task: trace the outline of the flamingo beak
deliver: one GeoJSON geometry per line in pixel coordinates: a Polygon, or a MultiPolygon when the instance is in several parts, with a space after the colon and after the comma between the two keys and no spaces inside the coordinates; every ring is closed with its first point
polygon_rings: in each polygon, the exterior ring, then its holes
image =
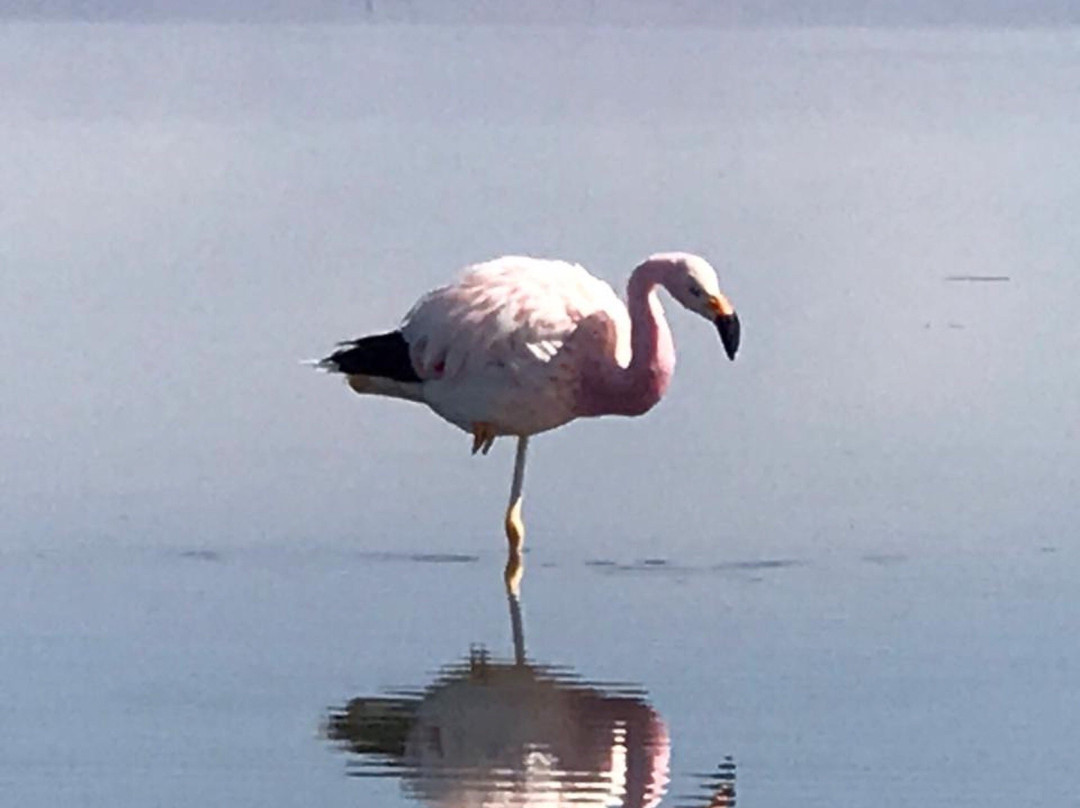
{"type": "Polygon", "coordinates": [[[731,304],[723,295],[709,296],[708,305],[711,311],[725,351],[730,360],[734,360],[740,343],[740,321],[731,304]]]}

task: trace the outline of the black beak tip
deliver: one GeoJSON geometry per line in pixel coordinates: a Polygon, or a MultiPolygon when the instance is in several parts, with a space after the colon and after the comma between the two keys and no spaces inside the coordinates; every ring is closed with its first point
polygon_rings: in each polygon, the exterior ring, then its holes
{"type": "Polygon", "coordinates": [[[720,315],[714,320],[728,359],[734,360],[740,344],[740,322],[736,313],[728,315],[720,315]]]}

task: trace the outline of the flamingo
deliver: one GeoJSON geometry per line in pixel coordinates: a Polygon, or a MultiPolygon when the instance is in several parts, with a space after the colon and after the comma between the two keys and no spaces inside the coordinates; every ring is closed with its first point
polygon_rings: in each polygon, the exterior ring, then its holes
{"type": "Polygon", "coordinates": [[[456,281],[427,293],[412,307],[397,330],[342,342],[332,354],[314,363],[321,370],[342,374],[355,393],[393,397],[425,404],[442,418],[472,435],[472,453],[487,453],[498,436],[514,436],[517,440],[510,498],[504,522],[509,548],[506,585],[516,587],[525,532],[521,509],[528,439],[578,418],[608,415],[640,416],[657,404],[667,390],[675,365],[674,343],[656,290],[661,286],[686,309],[714,323],[728,358],[734,360],[740,341],[740,322],[731,303],[721,291],[715,270],[700,256],[683,252],[653,254],[630,274],[625,305],[610,286],[575,263],[521,256],[506,256],[467,267],[456,281]]]}

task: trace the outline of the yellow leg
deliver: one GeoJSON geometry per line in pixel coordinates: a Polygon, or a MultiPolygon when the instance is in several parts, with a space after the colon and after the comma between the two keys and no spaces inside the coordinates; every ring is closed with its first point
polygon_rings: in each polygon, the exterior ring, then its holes
{"type": "Polygon", "coordinates": [[[497,436],[493,425],[486,422],[473,422],[472,429],[473,440],[472,453],[474,455],[479,451],[486,455],[492,447],[494,441],[497,436]]]}
{"type": "Polygon", "coordinates": [[[504,522],[505,531],[508,541],[508,557],[504,577],[508,592],[512,595],[517,596],[523,572],[522,550],[525,534],[525,529],[522,516],[522,495],[525,460],[528,441],[527,436],[521,436],[518,441],[511,495],[504,522]]]}
{"type": "Polygon", "coordinates": [[[507,511],[505,519],[505,529],[509,544],[509,548],[512,553],[520,554],[524,539],[525,531],[521,513],[522,514],[521,499],[519,498],[512,502],[507,511]]]}
{"type": "Polygon", "coordinates": [[[523,575],[524,568],[521,555],[512,551],[508,555],[506,566],[504,570],[504,580],[507,591],[511,596],[518,597],[520,594],[520,585],[523,575]]]}
{"type": "Polygon", "coordinates": [[[517,596],[523,573],[522,549],[525,531],[521,513],[521,499],[517,498],[508,508],[505,519],[505,529],[508,541],[508,556],[504,576],[508,592],[517,596]]]}

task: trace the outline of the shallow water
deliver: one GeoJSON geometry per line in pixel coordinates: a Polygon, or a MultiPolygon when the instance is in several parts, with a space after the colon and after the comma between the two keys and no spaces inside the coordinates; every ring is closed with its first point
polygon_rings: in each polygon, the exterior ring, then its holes
{"type": "MultiPolygon", "coordinates": [[[[636,748],[670,753],[666,805],[705,805],[711,775],[734,776],[739,805],[1070,805],[1075,798],[1072,760],[1080,696],[1075,685],[1080,653],[1071,636],[1080,614],[1074,586],[1079,567],[1072,550],[1031,547],[1012,556],[806,557],[786,565],[773,559],[718,558],[708,566],[649,563],[620,566],[559,558],[537,540],[524,583],[522,619],[531,687],[490,677],[466,699],[431,698],[434,685],[462,675],[439,669],[481,658],[488,670],[513,671],[513,637],[497,554],[425,560],[332,549],[169,550],[119,549],[104,553],[6,554],[0,577],[0,667],[5,673],[5,729],[0,747],[0,781],[5,803],[23,806],[215,803],[408,805],[417,793],[446,806],[468,793],[502,794],[502,804],[550,804],[552,770],[582,771],[547,724],[580,734],[630,725],[638,714],[667,729],[636,748]],[[354,699],[421,699],[429,687],[422,741],[440,721],[451,764],[432,755],[360,753],[327,739],[327,723],[354,699]],[[530,743],[556,759],[533,755],[532,778],[514,776],[513,753],[530,743]],[[487,754],[500,764],[501,779],[478,771],[487,754]]],[[[604,747],[607,777],[629,770],[625,758],[604,747]]],[[[604,780],[616,795],[628,779],[604,780]]]]}
{"type": "Polygon", "coordinates": [[[1,205],[0,396],[0,805],[411,805],[416,801],[544,805],[575,796],[634,805],[666,791],[662,805],[817,806],[1077,806],[1073,760],[1080,722],[1077,435],[1080,168],[1080,34],[1075,30],[714,29],[568,26],[55,24],[0,27],[0,185],[18,190],[1,205]],[[502,512],[509,483],[510,446],[470,459],[467,439],[417,407],[358,398],[297,364],[343,338],[391,326],[417,296],[468,262],[516,251],[577,259],[617,286],[645,254],[670,247],[697,250],[713,260],[744,324],[743,350],[735,364],[724,359],[713,331],[672,310],[680,363],[670,394],[648,417],[575,424],[533,442],[526,480],[527,564],[517,645],[502,580],[502,512]]]}

